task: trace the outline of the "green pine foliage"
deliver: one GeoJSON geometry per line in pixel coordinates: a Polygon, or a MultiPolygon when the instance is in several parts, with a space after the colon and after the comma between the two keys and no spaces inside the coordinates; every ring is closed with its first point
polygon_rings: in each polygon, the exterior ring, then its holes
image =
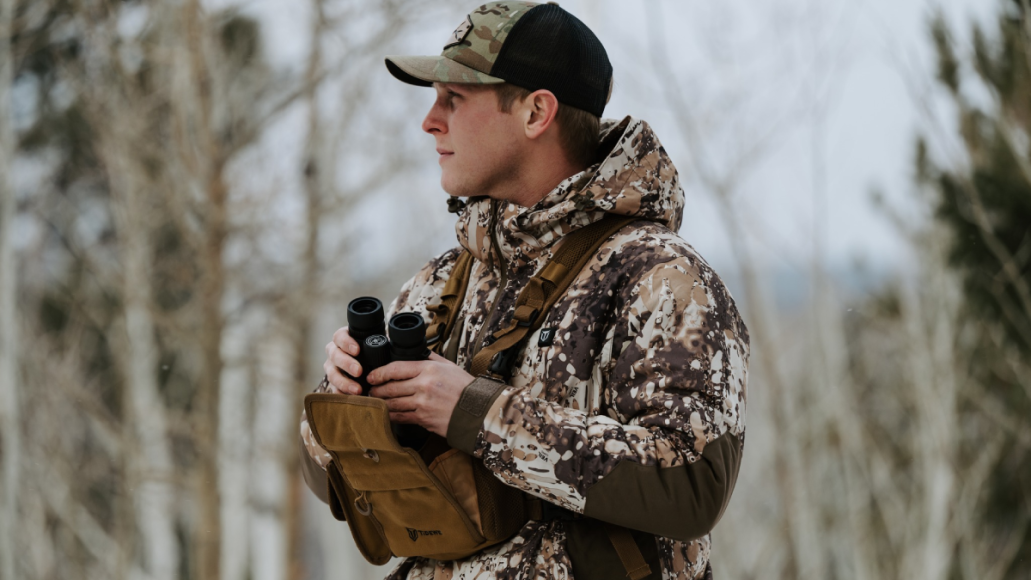
{"type": "Polygon", "coordinates": [[[997,38],[990,40],[979,27],[974,27],[974,49],[968,63],[977,77],[965,81],[944,21],[937,19],[932,28],[939,59],[939,81],[950,93],[959,110],[961,135],[969,158],[969,168],[938,167],[929,159],[923,141],[917,146],[917,175],[939,193],[937,219],[955,234],[949,262],[963,274],[966,292],[972,312],[1006,328],[1009,345],[1031,353],[1031,176],[1031,147],[1028,139],[1031,129],[1031,39],[1020,0],[1011,0],[1012,5],[999,17],[997,38]],[[988,107],[981,107],[970,103],[963,90],[966,83],[980,83],[992,98],[988,107]]]}
{"type": "MultiPolygon", "coordinates": [[[[976,385],[965,385],[972,397],[989,397],[987,404],[1024,418],[1017,433],[1007,440],[991,476],[990,496],[985,498],[984,525],[998,537],[1000,547],[1015,541],[1021,545],[1017,553],[1031,554],[1031,437],[1023,436],[1031,416],[1031,391],[1028,370],[1031,357],[1031,138],[1031,15],[1024,0],[1009,0],[1001,5],[994,32],[989,33],[975,25],[972,32],[972,50],[961,51],[941,17],[932,22],[932,35],[938,58],[938,80],[958,110],[960,134],[968,162],[963,166],[945,166],[933,160],[923,139],[916,146],[917,179],[935,193],[936,221],[951,233],[949,264],[961,276],[967,313],[978,335],[969,354],[976,385]]],[[[1017,557],[1006,578],[1027,578],[1031,573],[1031,557],[1017,557]]]]}

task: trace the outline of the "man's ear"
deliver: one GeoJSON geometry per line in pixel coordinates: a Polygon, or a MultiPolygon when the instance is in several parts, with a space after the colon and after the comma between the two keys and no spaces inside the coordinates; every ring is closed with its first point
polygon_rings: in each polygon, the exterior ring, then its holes
{"type": "Polygon", "coordinates": [[[536,139],[546,131],[552,124],[557,113],[559,103],[553,93],[545,89],[542,89],[529,94],[523,102],[523,110],[524,128],[527,138],[536,139]]]}

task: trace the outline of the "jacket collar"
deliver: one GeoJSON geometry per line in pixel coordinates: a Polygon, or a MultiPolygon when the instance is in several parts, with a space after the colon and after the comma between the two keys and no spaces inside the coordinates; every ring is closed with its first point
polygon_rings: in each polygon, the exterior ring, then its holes
{"type": "Polygon", "coordinates": [[[495,201],[485,197],[470,198],[456,225],[458,242],[477,259],[498,267],[492,255],[490,231],[494,223],[502,262],[514,269],[535,261],[565,235],[603,218],[606,213],[637,217],[661,223],[673,231],[678,231],[682,219],[684,196],[677,171],[649,126],[643,121],[627,117],[621,121],[607,120],[602,121],[602,143],[599,150],[605,152],[602,159],[587,169],[565,179],[535,205],[527,208],[505,201],[495,201]]]}

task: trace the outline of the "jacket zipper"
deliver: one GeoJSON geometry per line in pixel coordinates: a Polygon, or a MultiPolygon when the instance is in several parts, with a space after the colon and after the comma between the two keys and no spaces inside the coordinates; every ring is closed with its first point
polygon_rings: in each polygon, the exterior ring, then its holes
{"type": "Polygon", "coordinates": [[[484,336],[494,313],[507,284],[507,269],[502,260],[499,245],[496,238],[497,215],[500,210],[500,203],[496,200],[491,199],[491,205],[490,236],[492,249],[494,254],[494,258],[500,271],[500,281],[494,300],[482,325],[478,333],[474,344],[475,349],[472,355],[474,357],[482,349],[484,336]]]}

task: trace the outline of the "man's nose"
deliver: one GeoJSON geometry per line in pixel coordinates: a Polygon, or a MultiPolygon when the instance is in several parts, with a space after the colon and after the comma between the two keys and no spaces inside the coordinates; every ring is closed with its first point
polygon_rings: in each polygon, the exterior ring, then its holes
{"type": "Polygon", "coordinates": [[[430,109],[423,121],[421,126],[423,131],[432,134],[435,132],[446,133],[447,126],[439,103],[435,102],[430,109]]]}

